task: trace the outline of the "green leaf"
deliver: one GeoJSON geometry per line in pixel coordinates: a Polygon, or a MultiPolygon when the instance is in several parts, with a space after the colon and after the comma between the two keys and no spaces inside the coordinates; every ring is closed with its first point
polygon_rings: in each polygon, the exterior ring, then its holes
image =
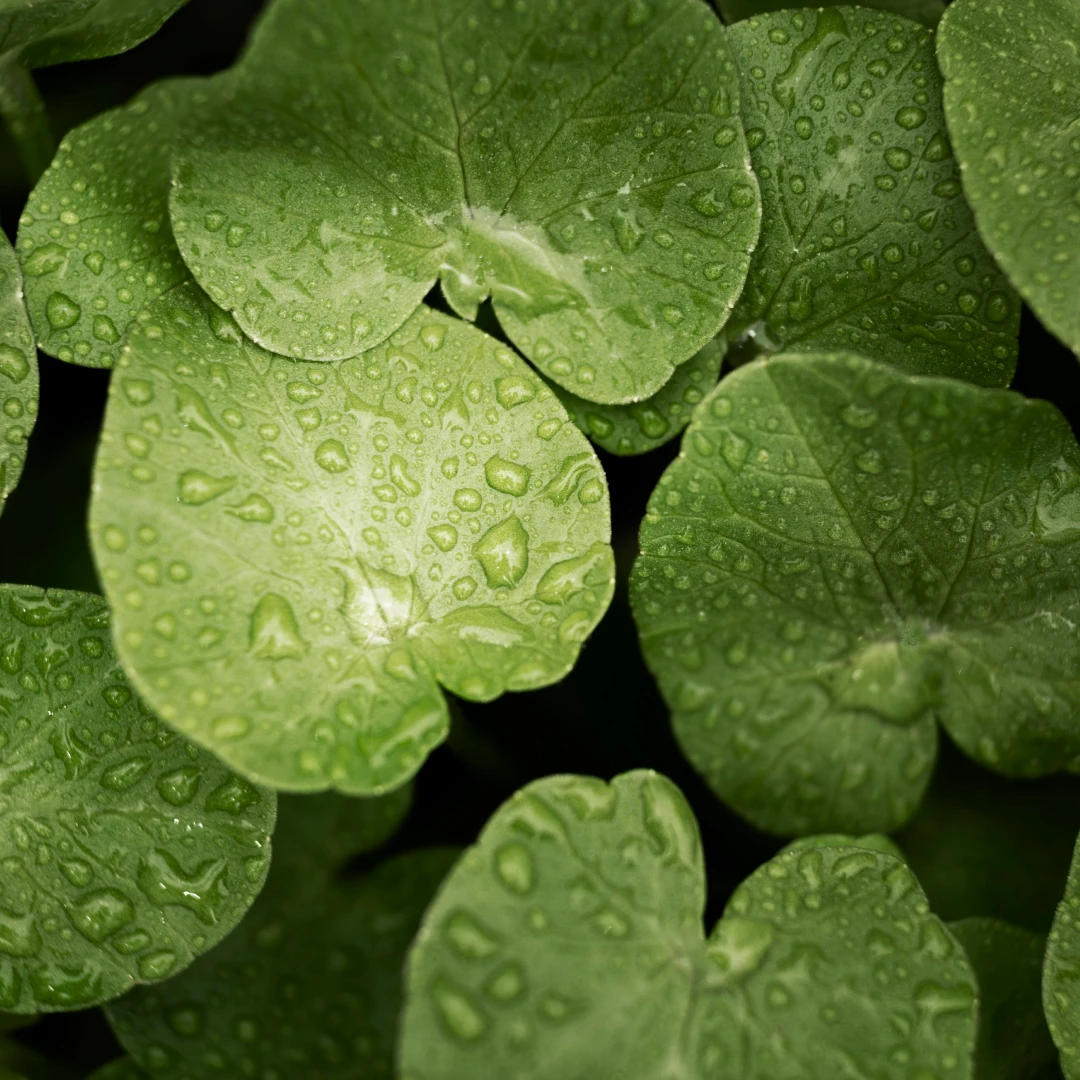
{"type": "Polygon", "coordinates": [[[23,281],[15,255],[6,237],[0,231],[0,511],[21,476],[26,454],[26,443],[38,412],[39,382],[38,366],[34,340],[23,299],[23,281]]]}
{"type": "Polygon", "coordinates": [[[865,1075],[887,1080],[930,1074],[952,1080],[968,1076],[976,1032],[974,980],[962,951],[928,908],[915,879],[902,863],[878,852],[832,847],[781,854],[739,886],[707,941],[702,928],[705,886],[700,839],[692,812],[676,787],[653,772],[633,772],[607,783],[587,777],[561,776],[533,782],[502,806],[452,872],[425,916],[407,967],[400,1068],[410,1080],[470,1080],[478,1076],[512,1076],[534,1080],[589,1076],[641,1080],[746,1075],[786,1080],[865,1075]]]}
{"type": "Polygon", "coordinates": [[[0,15],[0,54],[19,49],[22,62],[33,68],[114,55],[129,50],[154,34],[172,14],[185,4],[188,0],[5,0],[0,15]]]}
{"type": "Polygon", "coordinates": [[[136,684],[162,717],[247,775],[287,789],[376,793],[405,782],[446,734],[446,705],[438,684],[472,701],[547,685],[563,677],[612,599],[614,573],[606,481],[595,455],[546,385],[511,351],[466,324],[423,307],[385,346],[340,364],[299,363],[270,355],[246,340],[229,317],[190,284],[167,294],[132,336],[113,377],[91,513],[92,541],[107,593],[115,606],[120,656],[136,684]]]}
{"type": "Polygon", "coordinates": [[[949,929],[963,947],[976,974],[979,990],[979,1037],[976,1055],[976,1074],[979,1080],[1035,1080],[1054,1064],[1055,1054],[1041,1006],[1040,987],[1045,937],[995,919],[973,918],[949,924],[949,929]]]}
{"type": "MultiPolygon", "coordinates": [[[[830,0],[777,0],[713,0],[722,16],[729,23],[771,12],[803,8],[820,8],[827,3],[834,7],[830,0]]],[[[860,0],[858,6],[888,12],[919,21],[931,28],[936,27],[944,11],[944,0],[860,0]]]]}
{"type": "Polygon", "coordinates": [[[1080,841],[1078,841],[1070,865],[1063,898],[1057,909],[1047,942],[1042,981],[1042,1001],[1053,1041],[1059,1051],[1061,1067],[1067,1080],[1076,1080],[1080,1075],[1080,916],[1080,841]]]}
{"type": "Polygon", "coordinates": [[[577,397],[552,382],[552,387],[574,421],[595,444],[616,455],[625,456],[646,453],[671,441],[687,426],[693,409],[715,385],[727,347],[726,337],[722,332],[690,359],[677,367],[673,376],[658,392],[643,401],[630,405],[602,405],[577,397]]]}
{"type": "Polygon", "coordinates": [[[364,801],[330,795],[281,799],[281,823],[292,826],[290,840],[275,833],[275,860],[265,891],[242,924],[218,949],[166,984],[131,993],[109,1007],[108,1016],[123,1046],[151,1075],[164,1080],[205,1080],[207,1059],[225,1076],[302,1076],[309,1080],[331,1080],[391,1076],[395,1032],[400,1005],[403,960],[423,911],[458,853],[449,849],[431,849],[394,856],[358,879],[335,879],[333,862],[305,879],[291,870],[306,854],[291,842],[318,828],[328,815],[312,808],[349,803],[328,816],[362,818],[364,801]],[[279,867],[278,852],[286,853],[286,862],[279,867]]]}
{"type": "Polygon", "coordinates": [[[200,284],[259,345],[306,360],[347,358],[381,343],[404,323],[438,279],[454,310],[469,319],[488,295],[508,336],[550,378],[589,400],[624,404],[650,396],[719,331],[743,286],[760,219],[759,199],[739,118],[739,81],[720,23],[701,0],[577,0],[573,4],[461,2],[448,5],[412,0],[275,0],[238,68],[221,83],[217,103],[193,116],[173,156],[172,218],[182,254],[200,284]]]}
{"type": "Polygon", "coordinates": [[[1063,417],[1049,404],[945,379],[918,378],[853,355],[787,355],[745,366],[724,380],[696,411],[679,458],[664,475],[649,504],[630,590],[646,659],[658,679],[684,752],[722,798],[760,828],[780,833],[892,830],[911,816],[922,797],[936,753],[936,716],[967,755],[1002,773],[1031,776],[1075,767],[1080,749],[1075,720],[1080,706],[1080,582],[1080,447],[1063,417]]]}
{"type": "Polygon", "coordinates": [[[1020,302],[984,247],[962,195],[959,170],[948,142],[931,31],[908,20],[864,9],[847,7],[766,15],[732,26],[728,37],[744,77],[743,118],[763,196],[763,229],[746,288],[728,327],[733,349],[744,354],[846,350],[863,352],[914,373],[947,375],[990,386],[1007,386],[1015,370],[1020,302]]]}
{"type": "Polygon", "coordinates": [[[87,594],[2,585],[0,589],[0,719],[4,751],[4,829],[0,835],[4,888],[0,909],[0,1007],[13,1012],[46,1012],[87,1007],[117,996],[134,986],[174,975],[218,942],[237,924],[258,893],[266,874],[276,798],[229,773],[215,760],[158,723],[128,686],[114,658],[105,601],[87,594]]]}
{"type": "Polygon", "coordinates": [[[81,1080],[81,1072],[69,1066],[51,1060],[40,1053],[12,1039],[0,1038],[0,1080],[81,1080]]]}
{"type": "Polygon", "coordinates": [[[124,1057],[112,1062],[95,1071],[87,1080],[148,1080],[147,1074],[138,1067],[132,1059],[124,1057]]]}
{"type": "Polygon", "coordinates": [[[898,845],[887,836],[880,834],[870,834],[857,837],[840,834],[816,834],[816,835],[799,838],[787,845],[782,852],[810,850],[825,847],[851,847],[876,851],[906,862],[904,853],[898,845]]]}
{"type": "Polygon", "coordinates": [[[179,119],[199,97],[202,79],[160,82],[137,96],[130,104],[97,117],[65,137],[52,164],[33,191],[20,221],[18,247],[26,284],[28,307],[41,349],[60,359],[92,367],[112,367],[129,327],[153,300],[190,277],[173,240],[168,214],[168,158],[179,119]]]}
{"type": "Polygon", "coordinates": [[[1080,120],[1080,2],[1076,0],[1013,0],[1008,4],[983,0],[955,0],[941,26],[937,53],[945,79],[945,108],[951,135],[964,168],[964,188],[985,241],[1039,319],[1073,351],[1080,353],[1080,186],[1080,144],[1075,133],[1080,120]]]}

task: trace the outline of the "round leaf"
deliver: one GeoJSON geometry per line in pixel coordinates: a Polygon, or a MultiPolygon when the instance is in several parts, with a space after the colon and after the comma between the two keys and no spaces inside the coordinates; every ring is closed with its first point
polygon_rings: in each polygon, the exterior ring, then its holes
{"type": "Polygon", "coordinates": [[[912,815],[923,793],[936,752],[935,715],[967,754],[1002,773],[1031,776],[1075,767],[1080,758],[1076,720],[1080,704],[1080,449],[1064,418],[1049,404],[949,380],[920,378],[850,355],[800,355],[761,360],[730,375],[696,411],[678,460],[668,469],[650,502],[630,590],[646,659],[659,681],[683,749],[719,795],[758,827],[777,832],[892,830],[912,815]]]}
{"type": "Polygon", "coordinates": [[[270,355],[246,340],[229,317],[189,284],[168,294],[132,337],[112,381],[91,515],[92,541],[107,593],[115,605],[120,656],[136,684],[162,717],[248,775],[286,789],[378,792],[405,782],[446,734],[446,706],[438,684],[472,701],[547,685],[564,676],[611,600],[614,576],[606,482],[594,454],[550,390],[513,352],[463,322],[423,308],[384,346],[339,365],[294,362],[270,355]]]}
{"type": "MultiPolygon", "coordinates": [[[[822,0],[713,0],[722,17],[730,23],[770,12],[803,8],[820,8],[824,5],[822,0]]],[[[944,11],[944,0],[860,0],[858,6],[888,12],[919,21],[932,28],[936,26],[944,11]]]]}
{"type": "Polygon", "coordinates": [[[1080,840],[1074,851],[1062,900],[1057,909],[1047,942],[1042,979],[1042,1000],[1052,1039],[1059,1052],[1062,1070],[1067,1080],[1076,1080],[1080,1075],[1080,840]]]}
{"type": "Polygon", "coordinates": [[[0,231],[0,400],[0,511],[21,476],[26,454],[26,443],[38,412],[39,380],[37,357],[31,328],[24,303],[22,278],[15,255],[6,237],[0,231]]]}
{"type": "Polygon", "coordinates": [[[1074,351],[1080,353],[1080,144],[1076,134],[1080,119],[1080,0],[955,0],[940,28],[938,55],[945,78],[945,106],[950,132],[964,170],[964,189],[983,237],[1017,288],[1046,326],[1074,351]]]}
{"type": "Polygon", "coordinates": [[[668,443],[687,426],[693,409],[716,383],[727,346],[725,337],[722,333],[690,359],[677,367],[673,376],[658,392],[643,401],[630,405],[600,405],[575,396],[553,383],[553,388],[573,420],[595,444],[613,454],[627,456],[645,453],[668,443]]]}
{"type": "Polygon", "coordinates": [[[743,117],[763,198],[763,229],[745,291],[730,321],[729,339],[745,353],[856,350],[916,373],[946,375],[989,386],[1008,386],[1015,370],[1020,303],[982,243],[962,194],[959,173],[946,133],[932,32],[910,20],[860,8],[835,8],[768,14],[732,26],[728,37],[744,77],[743,117]]]}
{"type": "Polygon", "coordinates": [[[107,610],[102,599],[84,594],[0,586],[0,722],[5,777],[0,838],[3,890],[0,894],[0,1007],[14,1012],[44,1012],[88,1007],[117,996],[134,986],[174,975],[216,944],[238,923],[262,886],[268,863],[276,799],[226,771],[216,760],[162,726],[130,690],[113,656],[107,610]]]}
{"type": "Polygon", "coordinates": [[[928,908],[915,880],[903,863],[878,852],[832,847],[781,854],[739,886],[708,941],[702,927],[705,886],[699,835],[691,810],[675,786],[653,772],[617,776],[611,785],[586,777],[558,776],[532,783],[503,805],[451,873],[425,916],[408,964],[400,1059],[402,1075],[412,1080],[470,1080],[478,1076],[512,1076],[527,1080],[612,1076],[627,1080],[738,1075],[815,1080],[846,1075],[908,1080],[922,1069],[949,1080],[968,1077],[975,1038],[975,982],[961,950],[928,908]]]}
{"type": "Polygon", "coordinates": [[[971,918],[949,924],[949,929],[963,947],[976,974],[979,990],[979,1037],[976,1055],[976,1074],[980,1080],[1037,1080],[1039,1076],[1047,1077],[1055,1061],[1055,1053],[1041,1005],[1040,992],[1044,937],[995,919],[971,918]]]}
{"type": "Polygon", "coordinates": [[[41,349],[63,360],[91,367],[112,367],[128,329],[151,301],[190,277],[172,238],[168,215],[168,159],[178,120],[199,94],[201,79],[166,81],[147,89],[126,106],[100,115],[65,137],[52,164],[34,190],[20,220],[18,247],[26,282],[27,302],[41,349]]]}
{"type": "MultiPolygon", "coordinates": [[[[330,863],[313,880],[296,876],[291,869],[305,853],[275,833],[275,861],[265,890],[241,926],[218,949],[166,984],[131,993],[109,1007],[108,1016],[123,1046],[153,1077],[165,1080],[204,1080],[208,1059],[225,1075],[276,1075],[328,1080],[391,1076],[395,1032],[400,1005],[403,960],[423,911],[458,853],[448,849],[432,849],[395,856],[361,878],[333,882],[330,863]],[[279,867],[278,851],[286,853],[286,862],[279,867]]],[[[297,823],[293,836],[317,829],[326,814],[310,814],[309,797],[282,799],[281,821],[297,823]]],[[[329,802],[361,802],[329,794],[316,798],[329,802]]]]}
{"type": "Polygon", "coordinates": [[[624,404],[651,396],[722,327],[743,285],[761,216],[739,116],[739,80],[720,25],[701,0],[585,0],[555,4],[534,0],[494,7],[486,0],[463,0],[450,6],[411,0],[276,0],[237,69],[221,83],[217,103],[193,117],[173,156],[172,218],[181,252],[199,283],[261,346],[306,360],[346,358],[379,344],[404,323],[438,279],[454,309],[469,319],[488,295],[508,335],[548,377],[589,400],[624,404]]]}

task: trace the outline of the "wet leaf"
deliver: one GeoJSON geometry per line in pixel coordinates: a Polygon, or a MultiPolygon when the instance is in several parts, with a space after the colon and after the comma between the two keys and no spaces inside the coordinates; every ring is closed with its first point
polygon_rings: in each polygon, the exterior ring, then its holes
{"type": "Polygon", "coordinates": [[[287,789],[376,793],[405,782],[446,734],[446,705],[438,684],[472,701],[547,685],[563,677],[611,600],[614,573],[606,482],[596,457],[550,390],[513,352],[460,321],[423,308],[383,347],[341,364],[299,363],[270,355],[247,341],[232,320],[189,285],[169,293],[132,337],[113,378],[91,512],[92,540],[107,592],[115,605],[120,657],[162,717],[248,775],[287,789]]]}
{"type": "Polygon", "coordinates": [[[948,142],[931,31],[899,17],[857,8],[828,8],[819,12],[783,12],[733,25],[728,35],[744,78],[743,116],[762,193],[763,226],[746,289],[728,326],[734,361],[763,353],[855,350],[915,373],[953,376],[984,385],[1007,387],[1015,370],[1020,302],[982,244],[961,190],[960,173],[948,142]]]}
{"type": "Polygon", "coordinates": [[[840,834],[817,834],[797,839],[786,846],[784,852],[810,850],[823,847],[852,847],[875,851],[888,855],[901,861],[907,862],[903,851],[892,839],[882,834],[869,834],[857,837],[840,834]]]}
{"type": "Polygon", "coordinates": [[[363,832],[378,829],[386,813],[375,803],[333,795],[282,798],[279,818],[289,837],[275,833],[275,859],[265,890],[242,924],[221,947],[166,984],[131,993],[109,1007],[108,1016],[123,1046],[152,1076],[166,1080],[204,1080],[208,1059],[225,1075],[302,1075],[307,1080],[352,1080],[357,1077],[391,1077],[404,957],[424,909],[458,853],[450,849],[430,849],[394,856],[358,878],[335,879],[336,862],[323,863],[319,872],[298,840],[350,814],[363,832]],[[297,875],[292,868],[307,860],[311,863],[311,876],[297,875]],[[363,825],[365,806],[377,815],[370,825],[363,825]]]}
{"type": "Polygon", "coordinates": [[[717,18],[701,0],[583,0],[492,5],[485,0],[464,0],[451,6],[412,0],[378,0],[360,7],[346,0],[275,0],[237,69],[220,82],[217,103],[193,117],[174,154],[172,217],[181,252],[198,281],[256,342],[273,351],[305,359],[344,359],[381,343],[413,314],[438,279],[453,309],[470,319],[489,295],[505,331],[546,376],[589,400],[623,404],[650,396],[719,331],[742,287],[761,214],[739,115],[739,80],[717,18]]]}
{"type": "Polygon", "coordinates": [[[671,709],[676,733],[686,754],[722,798],[760,828],[780,833],[892,830],[912,815],[922,796],[936,755],[936,717],[966,754],[999,773],[1028,776],[1077,768],[1080,752],[1075,720],[1080,704],[1080,544],[1080,449],[1064,418],[1049,404],[949,380],[916,377],[851,355],[792,355],[761,361],[732,373],[698,408],[675,461],[649,501],[631,591],[645,655],[671,709]]]}
{"type": "Polygon", "coordinates": [[[715,385],[727,347],[725,334],[721,333],[690,359],[677,367],[674,374],[661,390],[643,401],[630,405],[600,405],[575,396],[555,384],[550,384],[573,420],[595,444],[616,455],[627,456],[645,453],[668,443],[687,426],[693,409],[715,385]]]}
{"type": "Polygon", "coordinates": [[[168,215],[168,158],[179,117],[200,94],[201,79],[163,81],[140,94],[127,106],[102,114],[66,136],[52,164],[33,191],[20,220],[18,247],[26,282],[27,303],[41,349],[60,359],[91,367],[112,367],[128,328],[153,300],[190,277],[173,240],[168,215]]]}
{"type": "Polygon", "coordinates": [[[1045,937],[995,919],[971,918],[948,924],[951,932],[963,947],[975,972],[979,988],[979,1036],[976,1057],[976,1074],[979,1080],[1036,1080],[1047,1075],[1055,1061],[1055,1053],[1041,1005],[1040,988],[1045,937]]]}
{"type": "Polygon", "coordinates": [[[975,982],[962,951],[928,907],[914,877],[900,861],[878,852],[840,847],[788,852],[773,859],[738,887],[708,940],[702,926],[705,886],[699,831],[689,806],[672,783],[649,771],[619,775],[610,785],[588,777],[554,776],[529,785],[500,808],[452,872],[425,916],[408,962],[400,1060],[402,1075],[419,1080],[470,1080],[480,1075],[547,1078],[619,1076],[624,1080],[741,1075],[789,1080],[866,1074],[890,1080],[932,1073],[943,1078],[969,1077],[975,1037],[975,982]]]}
{"type": "Polygon", "coordinates": [[[21,476],[26,454],[26,443],[37,416],[39,399],[39,372],[34,339],[24,303],[22,278],[15,255],[6,237],[0,232],[0,511],[21,476]]]}
{"type": "Polygon", "coordinates": [[[945,107],[951,135],[964,168],[964,189],[984,239],[1012,281],[1046,327],[1075,352],[1080,353],[1080,199],[1080,8],[1079,0],[955,0],[941,27],[937,54],[945,77],[945,107]]]}
{"type": "Polygon", "coordinates": [[[263,884],[269,859],[276,797],[245,782],[158,722],[129,688],[112,653],[107,609],[99,596],[3,585],[0,589],[0,727],[3,737],[3,775],[0,856],[4,883],[0,911],[0,1008],[15,1012],[46,1012],[85,1008],[117,996],[134,986],[174,975],[216,944],[238,923],[263,884]]]}
{"type": "MultiPolygon", "coordinates": [[[[822,8],[822,0],[713,0],[722,17],[729,23],[776,11],[804,8],[822,8]]],[[[944,0],[861,0],[858,6],[904,16],[918,21],[930,27],[935,27],[944,12],[944,0]]],[[[830,6],[842,6],[834,4],[830,2],[830,6]]]]}
{"type": "Polygon", "coordinates": [[[1076,1080],[1080,1075],[1080,841],[1078,841],[1069,870],[1064,895],[1057,909],[1047,942],[1042,981],[1042,1001],[1053,1041],[1059,1051],[1061,1067],[1067,1080],[1076,1080]]]}

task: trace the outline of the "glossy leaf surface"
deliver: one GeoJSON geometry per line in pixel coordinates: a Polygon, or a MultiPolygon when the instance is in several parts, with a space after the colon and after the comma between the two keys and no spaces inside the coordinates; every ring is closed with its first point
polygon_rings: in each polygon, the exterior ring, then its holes
{"type": "Polygon", "coordinates": [[[643,401],[629,405],[603,405],[580,398],[553,384],[556,393],[573,420],[597,446],[619,456],[628,456],[646,453],[671,441],[687,426],[694,408],[715,385],[727,347],[726,336],[722,333],[687,361],[677,367],[673,376],[658,392],[643,401]]]}
{"type": "Polygon", "coordinates": [[[405,953],[424,909],[457,854],[452,849],[429,849],[392,857],[358,878],[340,877],[348,831],[358,840],[348,855],[357,855],[397,811],[374,802],[328,794],[314,797],[286,797],[281,800],[281,831],[275,834],[275,860],[265,891],[240,928],[215,952],[169,983],[133,993],[109,1007],[108,1015],[123,1045],[152,1076],[171,1080],[203,1080],[208,1057],[224,1074],[302,1076],[307,1080],[351,1080],[356,1077],[390,1077],[405,953]],[[329,829],[338,833],[318,854],[325,857],[337,846],[338,859],[314,858],[303,840],[329,829]]]}
{"type": "Polygon", "coordinates": [[[1067,1080],[1076,1080],[1080,1075],[1080,841],[1078,841],[1069,870],[1063,898],[1057,909],[1047,943],[1043,972],[1042,993],[1043,1003],[1052,1038],[1059,1052],[1062,1070],[1067,1080]]]}
{"type": "Polygon", "coordinates": [[[295,362],[272,356],[247,341],[230,318],[190,285],[171,292],[133,336],[113,378],[91,512],[92,541],[108,595],[115,602],[120,655],[143,693],[167,720],[245,773],[285,789],[378,792],[405,782],[446,734],[446,705],[438,684],[472,701],[547,685],[563,677],[611,600],[614,572],[606,482],[596,457],[548,387],[511,351],[463,322],[423,308],[385,346],[339,365],[295,362]]]}
{"type": "Polygon", "coordinates": [[[984,385],[1008,386],[1016,365],[1020,302],[984,247],[962,194],[959,170],[946,131],[932,32],[910,21],[864,8],[835,8],[764,15],[732,26],[728,36],[743,75],[743,117],[762,194],[764,224],[746,288],[728,327],[735,354],[854,350],[916,373],[953,376],[984,385]]]}
{"type": "Polygon", "coordinates": [[[26,444],[37,415],[39,400],[39,378],[37,357],[32,331],[24,303],[22,276],[12,248],[4,235],[0,232],[0,510],[21,477],[26,454],[26,444]]]}
{"type": "Polygon", "coordinates": [[[194,118],[174,155],[172,217],[180,249],[199,283],[259,344],[276,352],[307,359],[344,359],[381,343],[414,312],[437,279],[455,311],[470,319],[489,294],[505,331],[546,376],[590,400],[624,404],[650,396],[722,327],[742,287],[761,216],[739,116],[739,79],[717,18],[701,0],[533,0],[494,7],[485,0],[430,5],[424,0],[275,0],[235,73],[222,80],[217,104],[194,118]]]}
{"type": "Polygon", "coordinates": [[[1030,776],[1077,767],[1080,751],[1075,725],[1080,705],[1080,495],[1080,448],[1062,415],[1049,404],[949,380],[920,378],[849,355],[793,355],[758,361],[727,377],[696,412],[677,459],[649,501],[631,592],[645,655],[672,710],[676,733],[686,754],[722,798],[762,829],[782,833],[895,828],[913,814],[927,782],[936,752],[935,716],[966,753],[999,772],[1030,776]]]}
{"type": "MultiPolygon", "coordinates": [[[[713,0],[723,18],[729,23],[772,12],[806,8],[820,8],[826,5],[820,0],[713,0]]],[[[944,10],[944,0],[862,0],[858,6],[883,11],[919,21],[930,27],[936,27],[944,10]]]]}
{"type": "Polygon", "coordinates": [[[1080,352],[1080,135],[1080,0],[957,0],[942,23],[937,53],[946,79],[945,104],[950,132],[964,170],[964,187],[982,234],[1006,272],[1043,323],[1075,352],[1080,352]]]}
{"type": "Polygon", "coordinates": [[[780,1080],[858,1075],[906,1079],[924,1069],[944,1078],[968,1077],[975,1036],[975,983],[962,951],[932,914],[908,868],[888,855],[840,846],[789,852],[769,862],[738,888],[709,939],[703,935],[704,869],[696,821],[678,789],[654,772],[618,776],[610,785],[587,777],[550,777],[527,786],[499,809],[448,878],[423,920],[407,969],[400,1065],[408,1080],[458,1080],[487,1074],[535,1080],[585,1076],[619,1076],[624,1080],[766,1076],[780,1080]]]}
{"type": "Polygon", "coordinates": [[[18,247],[26,282],[27,303],[41,349],[63,360],[92,367],[112,367],[128,328],[153,300],[190,277],[173,240],[168,215],[168,161],[178,119],[200,92],[201,79],[161,82],[138,95],[130,104],[97,117],[66,135],[52,164],[33,191],[20,220],[18,247]]]}
{"type": "Polygon", "coordinates": [[[117,996],[134,986],[174,975],[219,942],[240,920],[262,886],[268,866],[276,797],[257,789],[159,723],[129,688],[112,653],[107,609],[99,596],[4,585],[0,590],[0,691],[6,704],[2,714],[4,786],[0,854],[4,871],[0,923],[0,1006],[14,1012],[45,1012],[88,1007],[117,996]]]}

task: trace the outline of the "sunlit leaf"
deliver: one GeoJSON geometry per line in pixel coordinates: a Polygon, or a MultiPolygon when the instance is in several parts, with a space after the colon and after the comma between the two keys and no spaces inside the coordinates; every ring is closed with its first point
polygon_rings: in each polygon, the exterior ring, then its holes
{"type": "Polygon", "coordinates": [[[5,236],[0,231],[0,510],[21,476],[26,454],[26,443],[38,412],[39,379],[37,358],[32,331],[24,304],[22,277],[13,251],[5,236]]]}

